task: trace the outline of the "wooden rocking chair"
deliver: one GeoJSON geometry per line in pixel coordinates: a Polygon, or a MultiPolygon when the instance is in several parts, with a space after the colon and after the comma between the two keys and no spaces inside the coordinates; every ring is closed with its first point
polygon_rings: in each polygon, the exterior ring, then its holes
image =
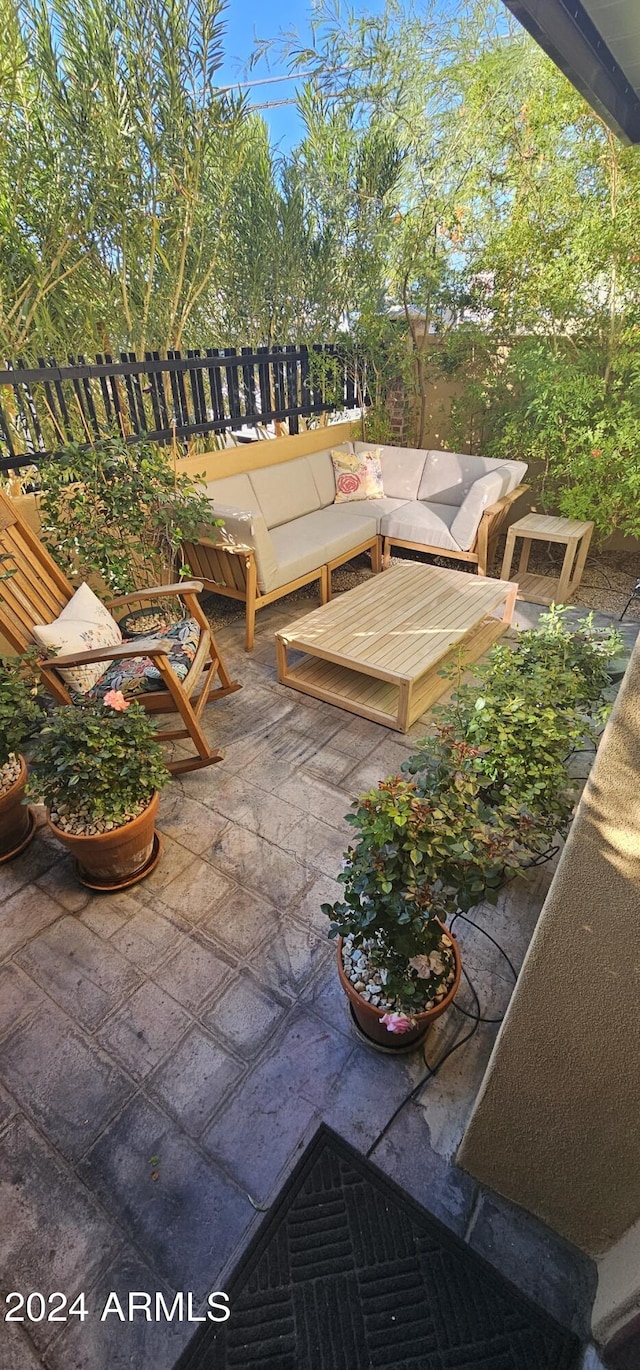
{"type": "MultiPolygon", "coordinates": [[[[44,685],[58,703],[73,705],[73,699],[59,672],[59,668],[103,661],[119,661],[142,657],[152,658],[160,674],[164,688],[139,695],[139,701],[150,712],[179,714],[185,727],[156,732],[159,742],[171,742],[190,736],[198,755],[168,764],[173,775],[207,766],[222,759],[222,752],[212,750],[199,720],[208,701],[221,698],[241,688],[240,683],[231,681],[221,658],[211,630],[197,597],[204,587],[200,581],[194,580],[179,584],[158,586],[115,598],[106,605],[111,610],[166,597],[181,597],[188,615],[197,621],[200,631],[197,649],[185,679],[181,681],[169,663],[170,642],[151,637],[115,646],[56,656],[38,663],[44,685]],[[216,690],[212,688],[217,676],[220,682],[216,690]]],[[[18,653],[34,645],[33,625],[53,622],[74,594],[74,589],[32,529],[18,513],[13,502],[0,492],[0,553],[3,574],[0,580],[0,631],[18,653]]]]}

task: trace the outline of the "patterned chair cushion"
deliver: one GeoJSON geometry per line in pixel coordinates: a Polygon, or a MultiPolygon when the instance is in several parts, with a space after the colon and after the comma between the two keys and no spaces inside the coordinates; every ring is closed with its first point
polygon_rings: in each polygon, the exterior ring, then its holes
{"type": "MultiPolygon", "coordinates": [[[[92,698],[102,698],[109,690],[120,690],[127,699],[165,688],[157,666],[151,658],[142,656],[112,663],[88,694],[92,698]]],[[[168,639],[173,645],[168,655],[168,659],[177,677],[184,680],[192,663],[199,643],[200,630],[196,619],[187,617],[167,628],[151,634],[155,638],[168,639]]],[[[124,642],[135,640],[124,638],[124,642]]]]}

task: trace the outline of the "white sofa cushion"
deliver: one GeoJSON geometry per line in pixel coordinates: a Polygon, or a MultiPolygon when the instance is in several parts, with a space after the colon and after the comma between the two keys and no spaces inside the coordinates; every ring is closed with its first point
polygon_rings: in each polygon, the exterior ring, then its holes
{"type": "MultiPolygon", "coordinates": [[[[214,508],[216,516],[224,519],[224,526],[217,530],[218,535],[215,540],[233,547],[248,547],[252,549],[255,557],[258,585],[261,591],[265,593],[275,586],[278,569],[278,565],[271,537],[261,514],[224,505],[216,501],[214,508]]],[[[211,539],[211,533],[203,529],[202,536],[211,539]]]]}
{"type": "MultiPolygon", "coordinates": [[[[34,625],[32,631],[36,642],[53,653],[63,655],[105,647],[115,647],[122,643],[122,633],[117,623],[108,610],[87,584],[82,583],[56,619],[49,624],[34,625]]],[[[87,694],[113,664],[111,659],[60,669],[59,674],[69,688],[82,695],[87,694]]]]}
{"type": "Polygon", "coordinates": [[[346,454],[353,453],[353,444],[349,441],[332,448],[309,454],[305,459],[311,470],[322,508],[334,503],[336,490],[334,469],[331,454],[331,450],[346,454]]]}
{"type": "Polygon", "coordinates": [[[208,482],[204,486],[204,491],[209,498],[214,501],[214,507],[217,503],[245,511],[260,512],[260,507],[248,475],[241,473],[208,482]]]}
{"type": "Polygon", "coordinates": [[[347,508],[349,514],[353,514],[359,517],[375,520],[378,534],[380,532],[383,518],[387,515],[406,504],[406,500],[390,498],[384,495],[381,499],[365,500],[350,502],[347,506],[339,504],[334,506],[337,512],[347,508]]]}
{"type": "Polygon", "coordinates": [[[498,471],[502,478],[502,487],[496,499],[508,493],[519,484],[527,469],[526,463],[486,458],[481,456],[432,450],[427,453],[417,495],[418,499],[436,503],[461,505],[469,492],[473,483],[490,472],[498,471]]]}
{"type": "MultiPolygon", "coordinates": [[[[493,470],[474,482],[459,508],[451,525],[451,532],[462,550],[468,550],[472,547],[484,510],[499,500],[504,492],[504,477],[502,472],[493,470]]],[[[444,507],[437,504],[433,507],[439,508],[444,507]]]]}
{"type": "Polygon", "coordinates": [[[320,500],[311,469],[305,457],[251,471],[249,477],[268,529],[272,529],[320,508],[320,500]]]}
{"type": "MultiPolygon", "coordinates": [[[[398,447],[386,445],[380,449],[380,461],[382,470],[384,491],[385,496],[409,501],[418,498],[418,491],[427,454],[426,450],[398,447]]],[[[371,450],[371,444],[356,442],[354,448],[357,454],[371,450]]]]}
{"type": "Polygon", "coordinates": [[[381,530],[383,535],[403,541],[442,548],[443,552],[447,550],[457,551],[461,550],[451,531],[452,524],[459,511],[457,506],[439,505],[430,505],[425,502],[413,501],[404,504],[393,512],[383,518],[381,530]]]}
{"type": "Polygon", "coordinates": [[[377,527],[375,518],[367,519],[353,513],[351,506],[331,506],[315,511],[272,530],[271,537],[278,564],[277,577],[273,589],[298,578],[330,561],[347,554],[353,548],[366,540],[376,536],[377,527]]]}

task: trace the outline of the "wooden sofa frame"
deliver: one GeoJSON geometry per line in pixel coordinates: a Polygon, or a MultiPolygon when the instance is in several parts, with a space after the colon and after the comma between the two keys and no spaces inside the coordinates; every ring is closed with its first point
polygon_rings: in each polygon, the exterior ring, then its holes
{"type": "Polygon", "coordinates": [[[331,572],[361,553],[370,553],[373,572],[382,571],[381,540],[377,535],[352,548],[348,552],[297,578],[271,591],[263,592],[258,588],[257,567],[254,552],[250,547],[229,544],[203,539],[196,544],[189,543],[184,545],[185,558],[191,570],[209,591],[245,603],[245,650],[251,652],[254,645],[256,611],[316,580],[320,582],[319,595],[321,604],[327,603],[332,597],[331,572]]]}
{"type": "Polygon", "coordinates": [[[392,547],[399,547],[419,551],[446,558],[475,564],[478,575],[487,576],[495,554],[497,539],[503,528],[512,505],[529,489],[529,485],[520,485],[484,511],[472,548],[468,551],[459,551],[391,537],[383,537],[382,566],[386,569],[390,564],[392,547]]]}

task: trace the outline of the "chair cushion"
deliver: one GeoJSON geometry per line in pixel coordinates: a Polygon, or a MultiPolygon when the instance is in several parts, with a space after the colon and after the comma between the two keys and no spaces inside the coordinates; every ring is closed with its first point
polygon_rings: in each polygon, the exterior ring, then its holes
{"type": "Polygon", "coordinates": [[[273,588],[279,587],[304,575],[345,554],[369,538],[374,538],[378,532],[375,518],[360,517],[352,512],[349,506],[332,505],[304,516],[272,531],[271,535],[279,566],[277,579],[273,588]]]}
{"type": "Polygon", "coordinates": [[[407,503],[382,519],[382,535],[397,539],[454,551],[462,550],[450,531],[452,523],[459,511],[457,507],[440,504],[431,506],[424,502],[414,501],[407,503]]]}
{"type": "MultiPolygon", "coordinates": [[[[119,690],[128,699],[145,693],[165,689],[164,683],[157,666],[152,658],[141,656],[111,664],[107,670],[88,693],[93,698],[103,697],[109,690],[119,690]]],[[[193,661],[199,643],[200,629],[196,619],[186,617],[169,627],[154,633],[152,637],[166,639],[173,644],[167,658],[179,680],[184,680],[193,661]]]]}
{"type": "MultiPolygon", "coordinates": [[[[380,449],[380,459],[383,481],[384,495],[406,501],[418,499],[418,491],[427,454],[426,450],[398,447],[386,445],[380,449]]],[[[356,452],[370,450],[371,444],[357,442],[353,444],[356,452]]]]}
{"type": "Polygon", "coordinates": [[[268,529],[272,529],[320,508],[320,500],[311,469],[307,463],[306,458],[302,457],[290,461],[251,471],[249,477],[268,529]]]}
{"type": "Polygon", "coordinates": [[[372,448],[355,454],[346,454],[333,448],[331,455],[335,476],[335,504],[382,498],[384,493],[379,455],[381,448],[372,448]]]}
{"type": "Polygon", "coordinates": [[[326,507],[334,502],[336,490],[334,468],[331,456],[331,450],[336,451],[341,454],[353,452],[353,444],[349,441],[331,449],[327,449],[309,454],[305,459],[311,470],[320,501],[320,507],[326,507]]]}
{"type": "Polygon", "coordinates": [[[475,455],[430,450],[427,455],[417,495],[418,499],[434,503],[460,506],[470,490],[473,483],[492,471],[498,471],[502,477],[502,488],[496,499],[506,494],[519,483],[527,469],[526,463],[498,460],[475,455]]]}
{"type": "MultiPolygon", "coordinates": [[[[33,625],[33,635],[37,643],[54,653],[67,654],[98,648],[121,645],[122,634],[118,625],[108,610],[87,584],[83,582],[56,619],[49,624],[33,625]]],[[[111,664],[108,660],[59,670],[59,676],[77,694],[87,694],[111,664]]]]}
{"type": "Polygon", "coordinates": [[[347,504],[337,504],[333,506],[337,513],[344,511],[349,517],[352,515],[369,520],[375,520],[378,533],[380,533],[382,522],[385,516],[392,513],[408,502],[401,499],[394,499],[384,495],[381,498],[351,502],[347,504]]]}

